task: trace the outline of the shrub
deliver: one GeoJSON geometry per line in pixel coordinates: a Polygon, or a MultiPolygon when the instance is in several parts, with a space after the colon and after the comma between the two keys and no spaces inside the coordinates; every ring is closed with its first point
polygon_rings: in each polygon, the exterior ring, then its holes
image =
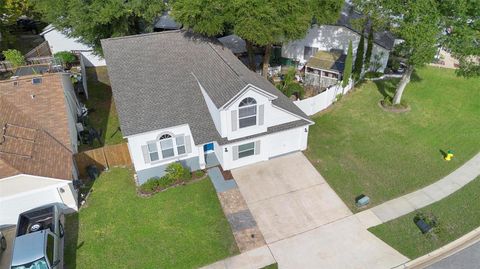
{"type": "Polygon", "coordinates": [[[192,175],[189,169],[188,168],[184,168],[183,171],[182,179],[186,181],[188,181],[192,179],[192,175]]]}
{"type": "Polygon", "coordinates": [[[376,72],[370,71],[366,73],[365,74],[365,78],[377,78],[382,76],[384,74],[380,72],[376,72]]]}
{"type": "Polygon", "coordinates": [[[148,179],[145,183],[143,183],[140,187],[141,192],[146,193],[152,193],[156,191],[158,189],[159,185],[159,179],[156,177],[148,179]]]}
{"type": "Polygon", "coordinates": [[[76,55],[71,52],[67,51],[61,51],[54,54],[54,58],[59,59],[65,64],[71,64],[77,61],[76,55]]]}
{"type": "Polygon", "coordinates": [[[163,189],[166,188],[170,187],[172,185],[176,182],[176,179],[172,177],[167,174],[159,179],[158,180],[158,186],[163,189]]]}
{"type": "Polygon", "coordinates": [[[174,179],[182,179],[182,178],[184,174],[184,167],[178,162],[173,163],[169,164],[165,171],[167,172],[167,176],[168,176],[174,179]]]}
{"type": "Polygon", "coordinates": [[[194,172],[194,176],[197,178],[203,177],[205,174],[206,173],[202,170],[198,170],[194,172]]]}
{"type": "Polygon", "coordinates": [[[8,49],[10,50],[3,51],[6,61],[10,62],[12,65],[14,68],[25,65],[26,63],[25,59],[21,52],[17,50],[13,49],[8,49]]]}
{"type": "Polygon", "coordinates": [[[278,84],[277,87],[279,90],[283,92],[286,96],[290,98],[292,95],[296,95],[298,98],[302,99],[304,95],[305,92],[303,87],[295,81],[296,70],[292,67],[290,67],[285,75],[283,80],[282,83],[278,84]]]}
{"type": "Polygon", "coordinates": [[[335,102],[338,102],[342,99],[343,95],[344,94],[339,93],[341,94],[337,94],[335,98],[335,102]]]}

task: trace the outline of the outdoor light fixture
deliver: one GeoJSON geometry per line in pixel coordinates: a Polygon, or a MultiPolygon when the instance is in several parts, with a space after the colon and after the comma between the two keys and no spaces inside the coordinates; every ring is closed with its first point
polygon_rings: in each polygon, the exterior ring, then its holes
{"type": "Polygon", "coordinates": [[[226,152],[228,152],[228,148],[226,146],[225,151],[226,152]]]}
{"type": "Polygon", "coordinates": [[[304,129],[306,133],[308,132],[307,128],[304,129]]]}

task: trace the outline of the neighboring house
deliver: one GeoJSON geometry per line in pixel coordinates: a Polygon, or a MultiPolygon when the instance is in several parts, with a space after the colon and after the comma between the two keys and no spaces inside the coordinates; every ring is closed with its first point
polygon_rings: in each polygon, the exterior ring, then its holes
{"type": "Polygon", "coordinates": [[[318,86],[324,88],[328,88],[329,86],[337,84],[341,79],[345,64],[346,56],[342,51],[332,51],[328,52],[322,51],[318,51],[314,56],[310,57],[305,66],[305,85],[318,86]]]}
{"type": "MultiPolygon", "coordinates": [[[[346,2],[343,9],[339,20],[336,25],[313,25],[303,39],[293,41],[283,45],[282,50],[282,57],[297,61],[301,64],[305,64],[309,59],[319,51],[325,51],[327,52],[341,50],[346,54],[348,49],[349,41],[352,41],[353,53],[355,59],[357,49],[361,36],[360,32],[356,31],[351,24],[352,20],[362,16],[355,11],[350,3],[346,2]]],[[[374,33],[374,45],[373,45],[371,62],[377,62],[377,72],[383,72],[387,65],[390,52],[393,49],[395,40],[391,33],[385,31],[374,33]]],[[[365,52],[368,42],[368,35],[366,32],[365,37],[365,52]]]]}
{"type": "Polygon", "coordinates": [[[83,67],[90,67],[105,66],[105,60],[101,57],[94,54],[92,48],[82,43],[77,39],[70,37],[68,37],[65,33],[58,30],[52,25],[48,25],[43,31],[40,35],[42,35],[48,43],[50,47],[52,54],[62,51],[70,51],[75,53],[80,56],[80,60],[83,67]]]}
{"type": "Polygon", "coordinates": [[[163,175],[168,164],[177,161],[194,171],[219,164],[226,170],[262,161],[285,154],[306,149],[309,126],[314,124],[301,110],[264,78],[246,68],[231,52],[216,41],[198,36],[184,31],[169,31],[165,32],[102,40],[103,48],[111,81],[113,94],[119,115],[122,132],[127,139],[130,153],[140,184],[152,177],[158,177],[163,175]]]}
{"type": "MultiPolygon", "coordinates": [[[[73,186],[72,181],[78,177],[73,158],[72,151],[61,142],[65,137],[57,138],[47,130],[53,127],[43,120],[39,120],[36,110],[26,108],[22,105],[18,105],[21,101],[10,100],[9,96],[0,95],[0,213],[0,225],[16,224],[18,216],[21,212],[50,203],[62,203],[66,209],[77,210],[77,193],[73,186]]],[[[41,96],[36,100],[43,101],[41,91],[49,89],[43,89],[37,93],[41,96]]],[[[0,84],[0,93],[5,89],[0,84]]],[[[32,95],[38,92],[32,88],[32,95]]]]}
{"type": "Polygon", "coordinates": [[[6,101],[10,102],[16,106],[19,110],[25,113],[69,150],[74,153],[77,153],[78,141],[78,132],[77,128],[78,116],[82,111],[79,103],[76,97],[69,73],[45,73],[43,74],[22,76],[13,78],[8,80],[0,81],[0,96],[4,97],[6,101]]]}

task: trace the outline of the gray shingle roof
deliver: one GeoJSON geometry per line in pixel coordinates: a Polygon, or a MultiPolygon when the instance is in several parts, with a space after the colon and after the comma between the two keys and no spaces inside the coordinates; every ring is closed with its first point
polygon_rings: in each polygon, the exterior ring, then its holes
{"type": "Polygon", "coordinates": [[[230,100],[249,84],[253,85],[279,97],[272,101],[274,105],[305,119],[309,119],[301,110],[264,78],[246,68],[231,52],[214,41],[191,33],[180,30],[101,40],[113,90],[113,94],[119,115],[123,134],[127,136],[189,123],[196,144],[200,144],[215,141],[226,143],[219,135],[210,116],[207,106],[201,92],[198,82],[202,85],[216,106],[220,108],[230,100]]]}

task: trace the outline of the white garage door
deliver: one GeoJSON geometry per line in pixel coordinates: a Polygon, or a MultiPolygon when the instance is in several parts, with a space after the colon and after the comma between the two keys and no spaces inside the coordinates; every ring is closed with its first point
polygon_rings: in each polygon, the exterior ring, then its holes
{"type": "Polygon", "coordinates": [[[19,212],[20,213],[30,209],[52,203],[61,203],[73,210],[77,210],[76,192],[71,181],[48,178],[22,174],[6,178],[0,179],[0,224],[16,224],[19,212]]]}
{"type": "Polygon", "coordinates": [[[16,224],[17,220],[19,214],[30,209],[51,203],[62,203],[62,200],[58,192],[56,187],[52,187],[41,191],[33,192],[29,192],[24,195],[17,195],[10,197],[3,198],[0,202],[0,224],[16,224]]]}

